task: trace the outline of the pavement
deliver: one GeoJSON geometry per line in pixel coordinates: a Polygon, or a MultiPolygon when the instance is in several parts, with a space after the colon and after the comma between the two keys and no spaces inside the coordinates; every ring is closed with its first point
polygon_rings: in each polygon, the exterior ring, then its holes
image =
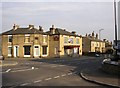
{"type": "Polygon", "coordinates": [[[15,61],[10,61],[2,60],[4,61],[0,61],[0,67],[3,66],[8,66],[17,65],[19,63],[15,61]]]}
{"type": "Polygon", "coordinates": [[[120,77],[119,77],[116,75],[114,75],[106,73],[103,71],[102,70],[99,66],[96,66],[95,70],[94,68],[87,68],[81,71],[80,74],[80,75],[84,80],[94,83],[101,85],[110,87],[115,88],[120,88],[120,77]]]}

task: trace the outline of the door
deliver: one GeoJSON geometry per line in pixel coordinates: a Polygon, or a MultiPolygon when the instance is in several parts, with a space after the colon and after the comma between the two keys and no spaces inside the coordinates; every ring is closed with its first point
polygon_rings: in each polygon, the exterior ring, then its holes
{"type": "Polygon", "coordinates": [[[35,45],[34,48],[34,57],[39,57],[40,55],[40,47],[37,45],[35,45]]]}
{"type": "Polygon", "coordinates": [[[19,55],[19,46],[14,46],[14,57],[18,57],[19,55]]]}
{"type": "Polygon", "coordinates": [[[30,47],[32,46],[24,46],[24,57],[30,57],[30,47]]]}

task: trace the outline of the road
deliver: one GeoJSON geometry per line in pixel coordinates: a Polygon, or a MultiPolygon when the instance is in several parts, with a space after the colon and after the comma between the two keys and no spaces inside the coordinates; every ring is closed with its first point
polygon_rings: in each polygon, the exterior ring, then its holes
{"type": "MultiPolygon", "coordinates": [[[[18,64],[14,66],[10,66],[4,67],[2,69],[2,86],[9,86],[13,88],[19,86],[99,86],[103,88],[103,86],[91,83],[86,81],[81,78],[79,74],[81,70],[87,68],[85,67],[95,68],[94,64],[101,64],[99,63],[103,60],[98,57],[97,58],[93,57],[89,57],[81,56],[83,57],[75,58],[63,58],[49,59],[32,59],[26,60],[28,59],[22,60],[14,60],[18,62],[18,64]]],[[[104,88],[106,88],[105,86],[104,88]]]]}

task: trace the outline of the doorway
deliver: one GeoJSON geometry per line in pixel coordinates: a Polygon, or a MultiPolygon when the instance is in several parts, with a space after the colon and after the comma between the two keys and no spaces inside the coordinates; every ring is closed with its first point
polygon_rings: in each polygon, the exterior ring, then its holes
{"type": "Polygon", "coordinates": [[[19,46],[14,46],[14,57],[18,57],[19,55],[19,46]]]}

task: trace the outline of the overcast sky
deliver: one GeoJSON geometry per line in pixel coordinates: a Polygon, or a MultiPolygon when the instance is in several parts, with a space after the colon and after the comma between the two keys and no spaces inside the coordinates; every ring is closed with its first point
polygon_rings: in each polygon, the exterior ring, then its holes
{"type": "MultiPolygon", "coordinates": [[[[26,27],[30,24],[34,24],[37,29],[40,24],[44,29],[44,31],[47,31],[54,23],[55,27],[61,28],[65,28],[68,31],[75,31],[80,35],[85,35],[86,33],[90,33],[93,31],[95,31],[95,33],[98,33],[100,29],[104,29],[105,30],[101,31],[101,39],[106,38],[111,41],[113,41],[114,37],[114,21],[113,6],[113,2],[94,2],[94,0],[91,1],[93,2],[71,2],[73,1],[69,2],[47,2],[49,0],[47,0],[44,2],[7,2],[7,0],[3,1],[5,2],[0,3],[0,7],[2,8],[0,11],[1,14],[2,12],[2,21],[0,26],[2,26],[2,31],[0,31],[1,32],[3,32],[11,29],[14,23],[20,25],[20,27],[26,27]]],[[[54,1],[56,0],[51,0],[54,1]]],[[[89,1],[91,0],[86,0],[89,1]]],[[[16,0],[12,0],[14,1],[16,0]]],[[[101,0],[97,0],[99,1],[101,0]]],[[[112,1],[114,0],[110,0],[112,1]]]]}

